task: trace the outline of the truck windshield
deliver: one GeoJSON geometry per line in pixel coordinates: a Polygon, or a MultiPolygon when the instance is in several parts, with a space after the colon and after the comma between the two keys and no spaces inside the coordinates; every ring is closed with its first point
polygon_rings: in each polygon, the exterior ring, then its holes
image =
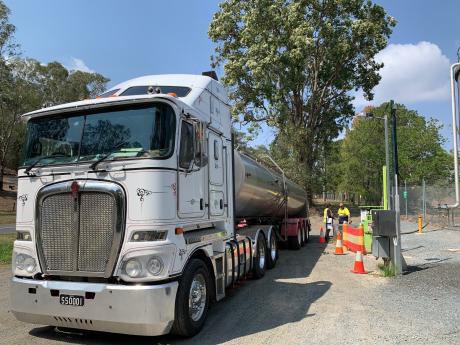
{"type": "Polygon", "coordinates": [[[23,166],[28,166],[39,160],[38,165],[61,164],[96,161],[108,153],[112,153],[106,160],[122,159],[139,157],[161,159],[171,157],[174,147],[175,123],[175,115],[173,109],[168,105],[160,103],[152,105],[117,109],[108,111],[90,112],[32,119],[28,123],[23,166]]]}

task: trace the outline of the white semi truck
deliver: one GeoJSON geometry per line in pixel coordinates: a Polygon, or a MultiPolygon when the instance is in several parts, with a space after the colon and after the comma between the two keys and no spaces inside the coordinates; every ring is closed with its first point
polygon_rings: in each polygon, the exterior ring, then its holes
{"type": "Polygon", "coordinates": [[[140,77],[118,85],[97,98],[42,109],[24,115],[27,131],[23,163],[18,173],[17,239],[14,244],[11,295],[11,309],[17,319],[29,323],[139,335],[161,335],[172,331],[183,336],[193,336],[203,327],[209,304],[225,297],[227,287],[248,276],[259,278],[278,261],[278,241],[284,241],[297,250],[308,240],[310,228],[306,192],[286,178],[278,168],[267,168],[248,156],[233,150],[228,99],[224,88],[210,72],[206,75],[161,75],[140,77]]]}

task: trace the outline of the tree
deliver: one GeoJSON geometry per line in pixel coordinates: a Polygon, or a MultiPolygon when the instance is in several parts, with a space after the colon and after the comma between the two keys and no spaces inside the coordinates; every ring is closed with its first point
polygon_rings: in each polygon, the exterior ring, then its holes
{"type": "MultiPolygon", "coordinates": [[[[452,156],[445,151],[442,146],[446,142],[440,133],[442,127],[437,120],[426,119],[415,111],[408,109],[403,104],[397,104],[397,128],[400,181],[406,180],[409,184],[413,183],[420,184],[423,178],[429,184],[434,184],[440,181],[448,181],[452,174],[452,156]]],[[[336,168],[341,172],[337,187],[338,191],[354,193],[360,195],[368,202],[377,203],[381,201],[382,189],[382,167],[385,163],[384,124],[382,120],[378,119],[356,118],[351,129],[345,134],[340,151],[340,161],[336,168]]],[[[389,108],[388,102],[372,109],[374,116],[383,117],[389,108]]]]}
{"type": "Polygon", "coordinates": [[[351,90],[362,89],[368,99],[372,98],[372,89],[379,81],[378,71],[383,66],[374,60],[375,55],[385,47],[395,21],[382,7],[365,0],[227,0],[222,3],[209,28],[209,36],[217,45],[212,61],[214,67],[223,63],[225,75],[222,80],[230,89],[234,118],[255,124],[264,121],[277,129],[277,142],[282,143],[291,155],[290,166],[296,165],[294,172],[295,178],[311,192],[311,178],[314,166],[323,146],[337,136],[341,128],[346,125],[353,112],[351,90]]]}
{"type": "Polygon", "coordinates": [[[20,148],[22,144],[25,131],[24,125],[20,120],[20,115],[27,112],[47,106],[93,97],[102,92],[109,80],[100,74],[77,71],[68,71],[61,63],[55,62],[44,65],[33,59],[21,59],[18,54],[18,46],[13,39],[15,27],[8,22],[9,10],[0,0],[0,126],[0,191],[3,187],[3,175],[6,167],[17,168],[20,160],[20,148]]]}
{"type": "Polygon", "coordinates": [[[13,36],[16,28],[8,21],[10,12],[3,2],[0,0],[0,88],[0,174],[0,190],[3,190],[3,178],[6,158],[10,148],[11,141],[13,136],[15,124],[17,119],[11,118],[10,111],[10,106],[14,99],[14,95],[15,91],[13,87],[13,82],[14,78],[9,61],[12,57],[16,56],[18,47],[13,40],[13,36]]]}

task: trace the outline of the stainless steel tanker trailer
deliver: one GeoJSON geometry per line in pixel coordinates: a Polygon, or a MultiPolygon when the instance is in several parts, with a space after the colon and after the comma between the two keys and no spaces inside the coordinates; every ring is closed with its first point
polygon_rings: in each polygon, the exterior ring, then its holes
{"type": "Polygon", "coordinates": [[[138,78],[117,85],[98,98],[41,109],[22,116],[27,126],[24,160],[18,172],[17,239],[14,244],[12,269],[11,310],[17,319],[31,323],[139,335],[158,335],[173,332],[186,336],[197,334],[204,324],[210,303],[225,298],[226,289],[244,277],[262,278],[266,270],[275,267],[278,257],[278,243],[285,242],[297,250],[307,241],[309,234],[307,195],[301,188],[286,178],[278,167],[268,168],[247,155],[233,150],[229,103],[224,87],[210,76],[178,75],[158,75],[138,78]]]}

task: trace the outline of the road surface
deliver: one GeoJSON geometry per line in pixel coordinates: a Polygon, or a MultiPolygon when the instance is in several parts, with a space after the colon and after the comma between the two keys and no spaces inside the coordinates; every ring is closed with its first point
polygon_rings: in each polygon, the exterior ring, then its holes
{"type": "Polygon", "coordinates": [[[16,228],[14,224],[8,225],[2,225],[4,224],[0,225],[0,234],[4,234],[13,233],[15,232],[15,228],[16,228]]]}
{"type": "MultiPolygon", "coordinates": [[[[354,260],[354,255],[334,256],[334,244],[325,245],[318,243],[319,216],[314,225],[315,231],[310,243],[299,251],[282,251],[276,268],[267,272],[263,279],[243,282],[240,287],[229,291],[229,296],[211,308],[206,325],[200,334],[190,339],[183,339],[172,336],[149,337],[137,337],[96,332],[84,332],[72,334],[58,333],[53,327],[26,324],[16,321],[8,310],[8,281],[11,273],[8,267],[0,268],[0,314],[1,344],[180,344],[241,344],[398,344],[460,344],[460,283],[459,279],[460,255],[455,250],[460,247],[458,232],[456,242],[452,240],[452,234],[430,233],[423,235],[404,235],[403,240],[407,261],[414,263],[409,273],[399,278],[383,278],[374,273],[366,275],[357,275],[350,273],[354,260]],[[439,243],[427,253],[417,246],[423,245],[426,249],[434,238],[447,243],[439,243]]],[[[364,264],[366,269],[371,271],[375,269],[376,259],[366,255],[364,264]]]]}

